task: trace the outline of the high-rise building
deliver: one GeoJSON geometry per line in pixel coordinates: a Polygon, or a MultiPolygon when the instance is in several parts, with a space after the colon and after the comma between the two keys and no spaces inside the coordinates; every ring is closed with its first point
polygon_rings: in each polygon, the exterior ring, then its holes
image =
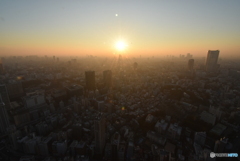
{"type": "Polygon", "coordinates": [[[189,59],[188,64],[188,69],[189,71],[193,71],[194,65],[194,59],[189,59]]]}
{"type": "Polygon", "coordinates": [[[12,149],[16,150],[18,149],[17,138],[21,136],[21,131],[16,129],[16,126],[15,125],[11,125],[8,129],[8,136],[9,142],[11,146],[12,149]]]}
{"type": "Polygon", "coordinates": [[[105,87],[109,88],[112,87],[112,71],[110,70],[107,70],[103,71],[103,79],[105,87]]]}
{"type": "Polygon", "coordinates": [[[2,100],[4,103],[7,110],[11,109],[11,108],[8,92],[6,87],[7,86],[3,84],[1,85],[0,83],[0,93],[2,100]]]}
{"type": "Polygon", "coordinates": [[[8,115],[6,109],[5,103],[3,101],[1,94],[0,95],[0,132],[1,134],[5,134],[6,133],[9,126],[10,126],[9,121],[8,115]]]}
{"type": "Polygon", "coordinates": [[[96,151],[97,153],[102,154],[102,152],[103,152],[106,140],[106,121],[105,117],[101,114],[100,114],[97,119],[97,120],[94,121],[94,129],[95,137],[96,151]]]}
{"type": "Polygon", "coordinates": [[[206,61],[206,72],[210,73],[214,73],[217,72],[218,68],[219,70],[219,64],[217,64],[219,55],[219,53],[221,51],[217,50],[212,51],[214,50],[209,50],[208,53],[206,61]]]}
{"type": "Polygon", "coordinates": [[[187,53],[186,58],[188,59],[192,59],[193,55],[192,55],[189,53],[187,53]]]}
{"type": "Polygon", "coordinates": [[[93,90],[93,92],[96,88],[95,81],[95,71],[85,71],[85,75],[86,85],[87,90],[93,90]]]}

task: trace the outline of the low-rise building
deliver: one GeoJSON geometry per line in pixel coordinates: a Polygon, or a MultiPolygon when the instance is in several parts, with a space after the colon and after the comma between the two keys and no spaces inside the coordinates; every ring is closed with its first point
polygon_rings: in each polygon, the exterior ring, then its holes
{"type": "Polygon", "coordinates": [[[155,129],[158,133],[163,134],[165,133],[168,125],[167,121],[166,123],[165,120],[161,119],[163,120],[157,122],[155,125],[155,129]]]}

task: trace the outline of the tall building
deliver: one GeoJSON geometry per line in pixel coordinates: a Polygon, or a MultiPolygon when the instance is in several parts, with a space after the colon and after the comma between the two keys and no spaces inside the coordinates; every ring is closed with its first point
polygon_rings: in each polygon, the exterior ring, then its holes
{"type": "Polygon", "coordinates": [[[95,81],[95,71],[85,71],[85,75],[86,85],[87,90],[93,90],[93,92],[96,88],[95,81]]]}
{"type": "Polygon", "coordinates": [[[112,71],[110,70],[107,70],[103,71],[103,76],[104,86],[108,88],[112,87],[112,71]]]}
{"type": "Polygon", "coordinates": [[[194,59],[189,59],[188,64],[188,69],[189,71],[193,71],[194,65],[194,59]]]}
{"type": "Polygon", "coordinates": [[[100,114],[97,119],[97,120],[94,121],[94,129],[95,137],[96,151],[97,153],[102,154],[102,152],[103,152],[106,140],[106,121],[105,117],[101,114],[100,114]]]}
{"type": "Polygon", "coordinates": [[[3,101],[1,94],[0,95],[0,132],[1,134],[5,134],[7,132],[7,128],[10,126],[9,121],[8,115],[6,109],[5,103],[3,101]]]}
{"type": "Polygon", "coordinates": [[[221,51],[217,50],[212,51],[214,50],[209,50],[208,53],[206,61],[206,72],[210,73],[214,73],[217,72],[218,68],[219,70],[219,64],[217,64],[219,55],[219,53],[221,51]]]}
{"type": "Polygon", "coordinates": [[[0,93],[2,100],[4,103],[7,110],[11,109],[11,108],[8,92],[6,86],[7,85],[2,85],[4,84],[0,85],[0,93]]]}
{"type": "Polygon", "coordinates": [[[187,53],[186,58],[191,59],[192,59],[193,56],[189,53],[187,53]]]}
{"type": "Polygon", "coordinates": [[[138,66],[138,63],[136,62],[134,62],[133,66],[134,70],[136,70],[138,66]]]}

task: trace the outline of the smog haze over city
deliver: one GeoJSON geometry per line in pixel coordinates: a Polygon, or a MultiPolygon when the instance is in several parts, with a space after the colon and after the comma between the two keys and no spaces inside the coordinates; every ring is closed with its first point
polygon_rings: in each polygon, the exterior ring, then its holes
{"type": "Polygon", "coordinates": [[[240,161],[240,35],[240,0],[205,0],[198,1],[160,0],[110,0],[18,0],[14,1],[0,0],[0,160],[7,161],[226,161],[240,161]]]}

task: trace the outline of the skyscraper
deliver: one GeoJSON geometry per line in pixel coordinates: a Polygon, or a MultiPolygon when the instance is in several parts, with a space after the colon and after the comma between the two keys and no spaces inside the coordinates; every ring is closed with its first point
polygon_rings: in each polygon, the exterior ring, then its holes
{"type": "Polygon", "coordinates": [[[217,71],[219,67],[219,65],[217,63],[219,55],[219,52],[221,51],[217,50],[213,51],[214,50],[209,50],[208,53],[206,61],[206,72],[211,73],[217,72],[217,71]]]}
{"type": "Polygon", "coordinates": [[[96,151],[98,154],[102,154],[102,152],[103,152],[106,140],[106,120],[105,118],[101,113],[96,120],[94,122],[94,127],[95,139],[96,147],[96,151]]]}
{"type": "Polygon", "coordinates": [[[86,85],[87,90],[93,90],[93,92],[96,88],[95,81],[95,71],[85,71],[85,75],[86,85]]]}
{"type": "Polygon", "coordinates": [[[112,88],[112,71],[110,70],[107,70],[103,71],[103,76],[104,86],[108,88],[108,90],[111,86],[112,88]]]}
{"type": "Polygon", "coordinates": [[[194,59],[189,59],[188,64],[188,69],[189,71],[193,71],[194,63],[194,59]]]}
{"type": "Polygon", "coordinates": [[[0,93],[2,100],[4,103],[7,110],[11,109],[11,108],[8,92],[5,84],[4,86],[3,84],[1,85],[0,83],[0,93]]]}
{"type": "Polygon", "coordinates": [[[9,120],[8,115],[6,109],[6,107],[2,99],[1,94],[0,95],[0,132],[1,134],[5,134],[7,131],[8,126],[9,128],[9,120]]]}

